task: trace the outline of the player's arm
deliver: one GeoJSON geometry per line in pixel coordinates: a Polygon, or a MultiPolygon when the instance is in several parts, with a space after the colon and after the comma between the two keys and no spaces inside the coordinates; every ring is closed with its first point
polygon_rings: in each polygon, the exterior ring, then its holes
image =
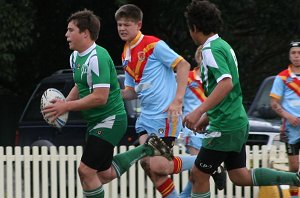
{"type": "Polygon", "coordinates": [[[71,90],[66,98],[66,101],[71,101],[79,99],[79,95],[77,86],[75,84],[74,86],[71,90]]]}
{"type": "Polygon", "coordinates": [[[281,105],[280,103],[280,99],[276,98],[271,96],[270,104],[272,109],[281,117],[285,119],[291,124],[294,126],[296,126],[300,125],[300,119],[293,115],[289,113],[285,110],[284,109],[281,105]]]}
{"type": "Polygon", "coordinates": [[[221,80],[220,80],[215,88],[212,92],[206,99],[203,103],[192,112],[186,116],[183,122],[185,126],[186,126],[190,129],[196,131],[200,130],[199,128],[201,120],[200,119],[203,114],[217,105],[227,96],[232,89],[233,87],[232,79],[228,77],[225,78],[221,80]]]}
{"type": "Polygon", "coordinates": [[[47,113],[48,117],[53,117],[53,120],[57,119],[59,116],[67,112],[72,111],[78,111],[90,109],[98,106],[106,104],[108,98],[109,92],[109,88],[105,87],[101,87],[99,88],[94,88],[93,92],[85,97],[77,100],[69,101],[58,101],[53,104],[48,106],[44,108],[43,113],[47,113]]]}
{"type": "Polygon", "coordinates": [[[168,111],[168,115],[169,117],[181,115],[182,113],[182,108],[184,95],[185,93],[188,80],[188,76],[190,68],[190,64],[184,59],[182,59],[176,66],[175,68],[177,72],[177,87],[176,94],[174,99],[166,111],[168,111]]]}
{"type": "Polygon", "coordinates": [[[197,109],[202,112],[204,113],[213,108],[221,102],[229,93],[232,90],[233,86],[232,79],[228,77],[227,77],[218,82],[218,83],[214,90],[212,92],[206,99],[197,109]]]}
{"type": "Polygon", "coordinates": [[[209,123],[209,121],[208,117],[206,113],[204,113],[201,117],[199,123],[198,130],[199,132],[204,131],[205,131],[205,130],[209,123]]]}
{"type": "Polygon", "coordinates": [[[123,88],[121,91],[122,96],[124,100],[130,100],[137,99],[137,94],[133,88],[128,86],[126,86],[124,90],[123,88]]]}
{"type": "Polygon", "coordinates": [[[109,88],[107,87],[97,87],[99,88],[94,88],[92,93],[81,99],[67,102],[68,104],[68,111],[78,111],[90,109],[95,107],[105,105],[107,102],[109,94],[109,88]]]}

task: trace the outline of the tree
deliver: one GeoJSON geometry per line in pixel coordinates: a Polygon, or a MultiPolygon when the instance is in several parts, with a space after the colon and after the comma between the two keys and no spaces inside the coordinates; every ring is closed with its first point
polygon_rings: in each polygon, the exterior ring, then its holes
{"type": "Polygon", "coordinates": [[[264,78],[270,75],[275,75],[281,70],[287,66],[288,62],[288,45],[290,41],[298,37],[300,30],[300,25],[299,21],[300,17],[300,11],[298,8],[300,5],[300,1],[293,1],[289,0],[285,1],[276,1],[268,0],[264,1],[254,0],[233,1],[235,0],[226,1],[225,5],[221,0],[214,0],[221,10],[224,21],[224,30],[222,34],[235,50],[239,63],[239,69],[241,82],[244,94],[244,98],[251,102],[260,84],[264,78]]]}
{"type": "Polygon", "coordinates": [[[12,1],[10,2],[0,1],[0,19],[1,23],[0,30],[0,71],[1,69],[0,78],[0,89],[2,94],[11,92],[13,93],[18,90],[19,85],[17,80],[18,66],[16,63],[17,54],[29,48],[32,44],[33,40],[31,36],[31,33],[34,27],[33,18],[34,14],[34,10],[29,0],[22,0],[18,1],[12,1]]]}
{"type": "MultiPolygon", "coordinates": [[[[123,42],[118,38],[114,14],[120,4],[131,3],[138,5],[144,13],[142,33],[155,35],[167,42],[173,49],[187,59],[191,64],[195,64],[193,58],[196,47],[190,38],[184,15],[186,5],[192,0],[157,0],[149,1],[127,0],[92,0],[88,1],[82,0],[49,1],[29,0],[9,0],[0,2],[0,18],[1,22],[0,43],[0,81],[2,89],[13,91],[20,95],[28,95],[33,88],[32,84],[36,84],[40,79],[59,69],[68,68],[69,52],[64,35],[66,30],[66,19],[73,12],[85,8],[91,9],[102,18],[101,25],[100,37],[97,43],[108,49],[116,65],[121,65],[120,56],[122,50],[123,42]]],[[[270,75],[274,75],[286,66],[288,62],[287,54],[288,50],[287,46],[290,41],[298,37],[300,30],[300,8],[300,1],[246,0],[237,1],[233,0],[224,1],[220,0],[210,0],[217,5],[222,12],[224,27],[219,35],[230,43],[235,51],[238,59],[241,83],[246,101],[251,101],[262,79],[270,75]]]]}

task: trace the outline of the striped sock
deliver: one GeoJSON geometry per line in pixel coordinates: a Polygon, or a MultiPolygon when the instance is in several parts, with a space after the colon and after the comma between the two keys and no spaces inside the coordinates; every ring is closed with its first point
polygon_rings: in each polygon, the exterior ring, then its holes
{"type": "Polygon", "coordinates": [[[294,186],[290,186],[289,193],[290,191],[291,198],[298,198],[298,187],[294,186]]]}
{"type": "Polygon", "coordinates": [[[173,158],[174,166],[174,174],[177,174],[183,171],[187,170],[191,170],[197,156],[195,155],[193,156],[176,156],[173,158]]]}
{"type": "Polygon", "coordinates": [[[205,192],[207,193],[191,193],[191,198],[210,198],[210,192],[205,192]]]}
{"type": "Polygon", "coordinates": [[[157,189],[161,194],[163,198],[169,198],[178,197],[178,194],[176,190],[173,182],[171,178],[168,178],[163,184],[158,187],[157,188],[157,189]]]}
{"type": "Polygon", "coordinates": [[[99,187],[93,190],[84,190],[83,193],[86,198],[104,198],[104,188],[103,190],[102,186],[99,187]]]}

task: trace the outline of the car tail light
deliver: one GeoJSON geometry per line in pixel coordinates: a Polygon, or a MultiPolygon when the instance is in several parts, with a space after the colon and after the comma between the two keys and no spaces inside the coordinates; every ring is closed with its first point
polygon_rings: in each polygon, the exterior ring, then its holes
{"type": "Polygon", "coordinates": [[[19,132],[20,131],[16,130],[15,141],[15,146],[19,146],[20,145],[20,141],[19,132]]]}

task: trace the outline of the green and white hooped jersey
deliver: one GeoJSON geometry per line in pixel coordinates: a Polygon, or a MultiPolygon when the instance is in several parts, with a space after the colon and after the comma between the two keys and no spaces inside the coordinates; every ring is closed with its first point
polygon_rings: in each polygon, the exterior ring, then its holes
{"type": "Polygon", "coordinates": [[[82,112],[85,120],[91,125],[98,123],[106,118],[110,116],[121,114],[126,114],[123,101],[121,94],[114,63],[113,62],[107,50],[99,46],[94,43],[90,48],[80,54],[76,51],[73,52],[70,57],[70,64],[73,71],[73,75],[74,81],[78,88],[80,99],[92,93],[93,89],[101,87],[106,87],[110,88],[108,99],[106,104],[87,110],[83,110],[82,112]]]}
{"type": "Polygon", "coordinates": [[[218,82],[227,77],[231,78],[233,83],[233,88],[229,94],[224,100],[215,107],[207,112],[209,117],[210,123],[210,131],[220,131],[224,132],[233,130],[241,128],[247,125],[248,121],[246,113],[242,103],[242,94],[240,85],[239,80],[238,69],[238,65],[236,57],[234,52],[230,45],[216,34],[208,39],[205,43],[203,47],[202,54],[203,59],[201,67],[201,77],[203,81],[203,87],[205,91],[205,95],[209,96],[216,86],[218,82]]]}

